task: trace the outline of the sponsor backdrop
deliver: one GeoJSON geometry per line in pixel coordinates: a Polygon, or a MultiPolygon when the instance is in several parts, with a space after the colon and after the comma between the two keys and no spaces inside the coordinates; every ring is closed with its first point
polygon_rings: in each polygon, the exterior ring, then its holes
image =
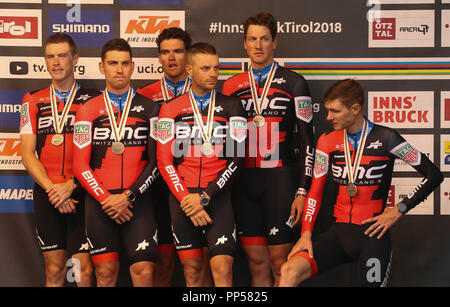
{"type": "MultiPolygon", "coordinates": [[[[85,86],[103,88],[104,82],[98,68],[101,45],[113,37],[126,38],[133,48],[136,70],[133,76],[135,86],[140,87],[161,77],[162,71],[157,59],[156,38],[165,27],[178,26],[187,29],[195,41],[208,41],[216,46],[220,55],[220,89],[224,80],[247,69],[248,63],[242,41],[242,21],[255,12],[270,11],[278,21],[279,46],[275,54],[279,63],[306,77],[312,92],[316,138],[331,126],[326,121],[326,113],[321,103],[324,92],[334,81],[348,77],[357,78],[366,88],[367,100],[366,111],[371,121],[398,129],[413,145],[428,155],[444,172],[445,182],[427,200],[399,221],[392,230],[394,248],[390,280],[391,286],[450,286],[450,230],[448,226],[450,210],[450,90],[448,84],[450,77],[450,0],[349,0],[339,1],[289,0],[279,1],[265,0],[229,1],[207,0],[0,0],[0,80],[0,245],[0,285],[38,286],[44,283],[42,259],[34,233],[32,198],[33,181],[27,174],[21,162],[19,130],[19,115],[21,99],[27,91],[49,86],[49,78],[42,55],[42,46],[48,36],[59,31],[72,35],[78,45],[81,58],[74,70],[79,82],[85,86]]],[[[397,203],[415,188],[421,176],[407,165],[398,162],[395,166],[389,202],[397,203]]],[[[307,281],[304,285],[326,286],[333,285],[351,285],[356,269],[351,265],[345,265],[307,281]]],[[[243,255],[241,250],[236,256],[234,280],[237,286],[249,286],[248,270],[243,255]]],[[[331,200],[325,197],[315,233],[325,231],[331,221],[331,200]]],[[[183,285],[182,274],[178,265],[174,283],[183,285]]]]}

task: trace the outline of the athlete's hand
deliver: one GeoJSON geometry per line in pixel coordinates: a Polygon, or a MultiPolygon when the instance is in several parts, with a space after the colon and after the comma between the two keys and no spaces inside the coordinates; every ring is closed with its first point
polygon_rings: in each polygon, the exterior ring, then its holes
{"type": "Polygon", "coordinates": [[[386,207],[383,213],[379,215],[372,218],[367,219],[362,222],[362,224],[373,223],[365,232],[365,235],[369,235],[369,237],[373,237],[378,233],[377,239],[381,239],[391,226],[395,224],[402,215],[398,210],[396,206],[394,207],[386,207]]]}
{"type": "Polygon", "coordinates": [[[133,214],[130,209],[126,208],[128,209],[123,210],[122,214],[118,216],[118,217],[114,219],[117,224],[122,224],[126,222],[130,221],[133,215],[133,214]]]}
{"type": "Polygon", "coordinates": [[[75,204],[79,202],[75,199],[69,198],[62,203],[58,206],[56,208],[61,214],[65,214],[76,213],[76,208],[75,204]]]}
{"type": "Polygon", "coordinates": [[[296,197],[291,206],[290,216],[289,219],[290,221],[294,220],[293,224],[291,225],[295,226],[299,224],[303,211],[306,196],[300,195],[297,197],[296,197]]]}
{"type": "Polygon", "coordinates": [[[207,226],[207,225],[212,223],[212,220],[207,212],[203,209],[200,210],[200,211],[190,217],[191,220],[194,225],[194,226],[198,227],[203,226],[207,226]]]}
{"type": "Polygon", "coordinates": [[[204,209],[203,205],[200,202],[200,195],[197,193],[192,193],[187,195],[181,200],[180,206],[183,211],[186,215],[186,216],[191,217],[200,211],[204,209]]]}
{"type": "Polygon", "coordinates": [[[127,208],[133,208],[132,204],[128,200],[126,194],[122,193],[120,194],[112,194],[101,203],[103,211],[111,218],[115,220],[119,217],[128,221],[133,216],[132,212],[127,208]]]}
{"type": "Polygon", "coordinates": [[[77,186],[73,183],[72,179],[70,179],[63,183],[59,183],[55,184],[45,191],[48,195],[50,201],[56,208],[62,204],[64,202],[71,196],[73,191],[76,187],[77,186]]]}
{"type": "Polygon", "coordinates": [[[311,232],[307,231],[305,231],[297,242],[293,247],[288,255],[288,260],[297,253],[303,251],[307,251],[311,259],[312,257],[313,259],[313,250],[311,236],[311,232]]]}

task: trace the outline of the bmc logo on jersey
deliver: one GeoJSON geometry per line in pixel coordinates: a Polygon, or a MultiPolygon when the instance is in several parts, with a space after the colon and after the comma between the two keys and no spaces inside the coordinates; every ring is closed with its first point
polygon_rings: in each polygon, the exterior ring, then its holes
{"type": "Polygon", "coordinates": [[[305,122],[310,123],[313,117],[312,104],[312,102],[311,97],[307,96],[298,96],[300,97],[295,97],[295,108],[297,117],[305,122]]]}
{"type": "Polygon", "coordinates": [[[168,142],[174,138],[174,120],[169,118],[160,118],[158,121],[157,129],[158,141],[163,144],[167,143],[168,142]]]}
{"type": "MultiPolygon", "coordinates": [[[[357,172],[357,179],[368,179],[370,180],[379,179],[383,177],[383,171],[387,166],[387,164],[383,164],[381,165],[369,167],[365,165],[364,166],[360,165],[357,172]]],[[[333,176],[338,179],[347,179],[348,177],[348,171],[347,167],[335,165],[332,165],[333,176]]]]}
{"type": "Polygon", "coordinates": [[[421,160],[421,156],[420,152],[413,147],[407,142],[404,142],[392,149],[391,152],[392,153],[409,165],[414,166],[416,166],[420,164],[421,160]]]}
{"type": "Polygon", "coordinates": [[[80,121],[75,123],[74,130],[73,141],[76,146],[80,149],[81,149],[87,146],[91,143],[91,122],[85,121],[80,121]]]}

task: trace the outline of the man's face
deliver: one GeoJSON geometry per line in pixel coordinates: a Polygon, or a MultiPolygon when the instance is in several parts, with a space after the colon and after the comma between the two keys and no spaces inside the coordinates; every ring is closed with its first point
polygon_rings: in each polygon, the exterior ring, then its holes
{"type": "Polygon", "coordinates": [[[78,55],[72,55],[69,44],[66,42],[61,43],[51,43],[46,45],[45,50],[45,61],[47,69],[51,76],[53,81],[63,81],[74,78],[74,67],[78,61],[78,55]]]}
{"type": "Polygon", "coordinates": [[[259,69],[263,68],[271,64],[273,60],[274,54],[274,50],[276,49],[278,41],[277,38],[273,39],[270,30],[266,26],[258,25],[250,25],[248,29],[246,37],[244,41],[244,48],[246,49],[247,53],[251,60],[253,67],[259,69]]]}
{"type": "Polygon", "coordinates": [[[160,51],[158,57],[159,61],[162,66],[165,73],[168,78],[173,81],[179,81],[184,80],[185,76],[186,56],[186,51],[185,46],[183,41],[179,39],[168,39],[161,42],[160,47],[160,51]]]}
{"type": "Polygon", "coordinates": [[[129,52],[125,51],[112,50],[107,52],[104,59],[100,64],[100,69],[101,73],[105,75],[106,85],[108,90],[119,93],[126,91],[129,88],[131,80],[131,76],[134,70],[134,63],[131,59],[129,52]]]}
{"type": "Polygon", "coordinates": [[[218,80],[219,70],[219,59],[218,55],[215,55],[198,53],[192,57],[192,63],[187,65],[186,64],[186,69],[192,79],[192,85],[194,89],[198,89],[206,93],[215,88],[218,80]]]}
{"type": "Polygon", "coordinates": [[[355,123],[356,115],[360,112],[356,112],[357,104],[354,104],[349,108],[346,107],[339,98],[332,100],[327,100],[325,103],[325,107],[328,111],[327,120],[331,122],[333,126],[334,130],[338,130],[347,129],[355,123]]]}

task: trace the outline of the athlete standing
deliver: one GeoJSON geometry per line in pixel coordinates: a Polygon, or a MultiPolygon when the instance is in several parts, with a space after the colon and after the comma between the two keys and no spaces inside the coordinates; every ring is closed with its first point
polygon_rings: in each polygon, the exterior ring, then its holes
{"type": "Polygon", "coordinates": [[[327,270],[341,263],[357,262],[360,276],[360,284],[364,286],[384,286],[387,282],[391,257],[391,242],[389,230],[401,217],[427,197],[443,180],[442,173],[426,156],[413,147],[393,129],[372,123],[363,115],[364,91],[361,85],[355,80],[347,79],[335,83],[325,94],[325,106],[328,111],[327,120],[331,121],[335,131],[323,134],[319,139],[316,150],[313,182],[307,197],[302,220],[302,235],[289,254],[289,259],[282,267],[280,286],[294,286],[313,275],[327,270]],[[391,183],[394,162],[397,157],[413,167],[425,177],[415,189],[397,205],[390,207],[386,206],[387,199],[391,183]],[[336,221],[330,229],[311,241],[311,236],[314,224],[321,202],[326,179],[331,174],[337,195],[334,210],[336,221]],[[368,271],[372,269],[375,258],[381,271],[373,277],[368,271]]]}
{"type": "MultiPolygon", "coordinates": [[[[182,29],[175,27],[171,27],[162,31],[158,37],[156,42],[158,46],[158,58],[164,72],[163,78],[137,91],[147,97],[159,103],[160,107],[165,102],[184,94],[190,89],[191,81],[185,69],[186,63],[186,54],[191,45],[192,40],[189,34],[182,29]]],[[[158,250],[155,277],[155,286],[170,286],[175,264],[175,248],[173,242],[169,207],[168,203],[169,191],[167,185],[160,175],[158,177],[151,191],[155,208],[155,213],[158,224],[158,250]]],[[[209,265],[209,259],[205,249],[204,256],[205,265],[203,286],[210,286],[211,284],[209,265]]]]}
{"type": "Polygon", "coordinates": [[[232,267],[236,236],[234,219],[228,187],[240,168],[244,160],[247,125],[241,103],[234,98],[225,96],[215,90],[219,71],[219,57],[214,47],[206,43],[196,43],[188,51],[186,69],[192,79],[191,89],[184,95],[163,104],[159,115],[157,157],[159,170],[171,191],[169,201],[173,232],[177,251],[183,266],[187,286],[202,286],[202,248],[206,240],[209,252],[211,269],[215,286],[232,286],[232,267]]]}
{"type": "Polygon", "coordinates": [[[115,286],[119,270],[119,251],[123,245],[130,263],[130,274],[134,286],[153,286],[154,264],[156,257],[157,233],[152,201],[145,192],[154,180],[156,171],[156,136],[153,127],[157,120],[159,105],[136,92],[131,84],[131,76],[134,70],[131,48],[124,39],[113,39],[103,46],[100,70],[105,76],[106,88],[102,94],[84,104],[77,112],[74,135],[74,158],[77,162],[74,168],[75,175],[87,192],[86,201],[86,231],[97,278],[98,286],[115,286]]]}
{"type": "Polygon", "coordinates": [[[20,132],[23,164],[36,183],[34,187],[34,212],[36,224],[36,230],[44,260],[46,276],[46,286],[63,286],[67,268],[67,258],[77,259],[81,265],[79,269],[74,268],[74,272],[81,271],[81,276],[75,276],[79,286],[91,286],[93,268],[90,257],[84,227],[84,190],[73,181],[72,138],[76,112],[83,102],[100,94],[97,90],[89,89],[82,87],[75,81],[74,68],[78,61],[77,48],[72,38],[65,34],[54,34],[47,39],[45,46],[45,59],[47,70],[51,76],[52,80],[50,87],[28,93],[24,96],[21,111],[20,132]]]}
{"type": "Polygon", "coordinates": [[[244,24],[244,45],[251,62],[251,66],[248,71],[233,77],[226,81],[222,93],[240,98],[245,107],[249,130],[246,162],[244,171],[233,187],[233,207],[236,215],[237,227],[243,249],[247,255],[253,286],[270,286],[278,283],[281,265],[285,262],[293,241],[293,226],[300,220],[303,202],[309,188],[312,175],[314,148],[313,144],[312,103],[308,86],[304,78],[274,61],[274,52],[278,43],[277,34],[277,23],[270,13],[258,13],[248,18],[244,24]],[[299,145],[299,156],[295,157],[293,145],[296,141],[299,145]]]}

